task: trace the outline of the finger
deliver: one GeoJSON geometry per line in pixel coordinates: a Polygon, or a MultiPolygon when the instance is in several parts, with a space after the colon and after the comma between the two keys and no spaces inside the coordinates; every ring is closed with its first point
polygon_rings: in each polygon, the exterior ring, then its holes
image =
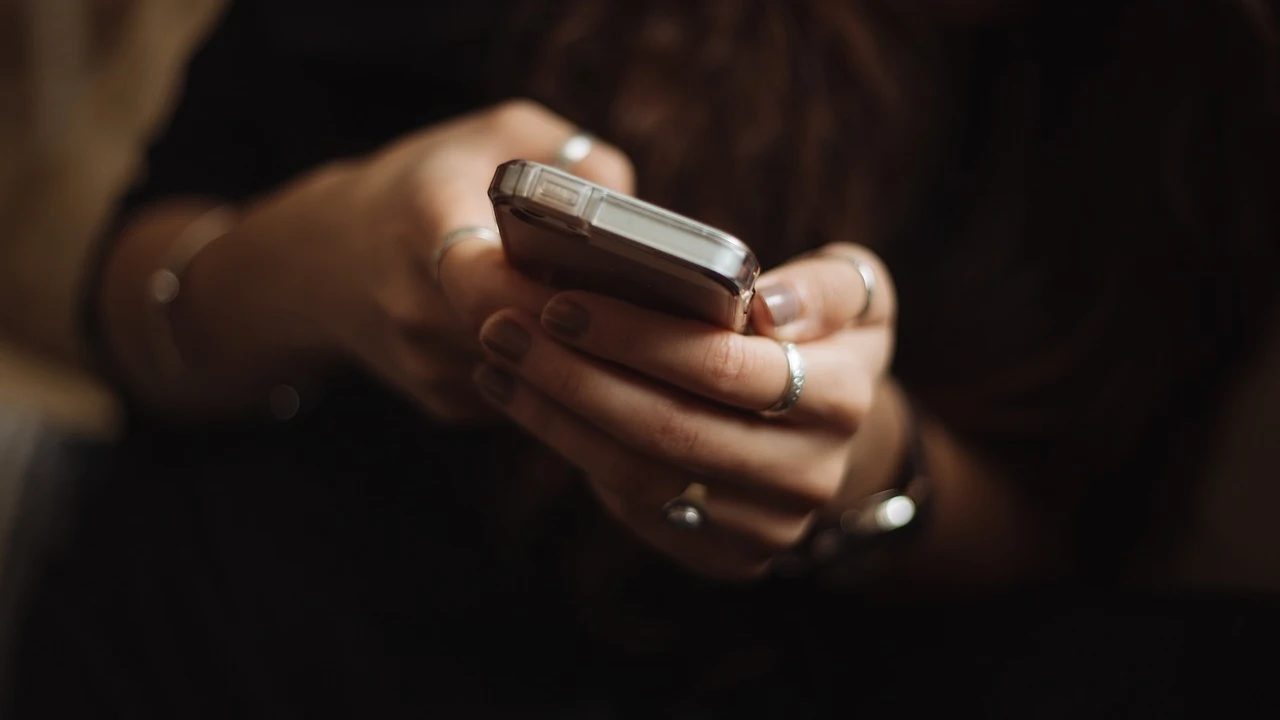
{"type": "Polygon", "coordinates": [[[803,257],[765,274],[759,279],[751,313],[753,327],[759,334],[782,340],[801,342],[827,335],[851,324],[870,325],[884,323],[895,316],[896,298],[892,279],[882,262],[864,247],[841,243],[826,246],[817,253],[803,257]]]}
{"type": "Polygon", "coordinates": [[[501,246],[481,241],[465,241],[452,248],[442,259],[439,270],[439,280],[441,291],[451,307],[475,329],[489,316],[503,308],[516,308],[532,313],[539,313],[556,291],[548,286],[535,282],[508,264],[501,246]]]}
{"type": "MultiPolygon", "coordinates": [[[[432,163],[419,178],[419,214],[423,223],[418,255],[439,281],[453,307],[476,322],[501,305],[532,309],[546,302],[547,294],[503,262],[499,247],[478,238],[467,238],[438,259],[435,252],[444,238],[455,229],[476,226],[492,228],[496,225],[487,191],[496,166],[510,159],[526,159],[551,162],[565,142],[578,131],[571,122],[530,101],[511,101],[456,121],[444,134],[450,138],[449,146],[435,149],[437,156],[446,153],[444,161],[432,163]]],[[[593,139],[590,153],[571,168],[576,175],[629,195],[634,189],[634,171],[626,155],[606,141],[593,139]]]]}
{"type": "Polygon", "coordinates": [[[820,426],[801,429],[785,423],[766,421],[757,416],[724,408],[637,375],[625,369],[584,356],[553,340],[542,331],[533,317],[516,311],[502,311],[487,320],[480,333],[489,361],[504,366],[533,387],[640,454],[695,472],[749,485],[764,485],[817,505],[825,504],[839,487],[848,433],[820,426]]]}
{"type": "Polygon", "coordinates": [[[710,481],[649,461],[501,369],[486,364],[475,373],[476,384],[495,407],[551,449],[587,474],[593,492],[609,514],[663,553],[701,575],[734,580],[756,577],[764,572],[772,556],[796,544],[804,536],[809,519],[806,513],[787,510],[714,484],[702,504],[709,524],[694,535],[665,521],[664,506],[692,483],[710,481]]]}
{"type": "MultiPolygon", "coordinates": [[[[590,293],[571,291],[558,294],[541,310],[542,327],[560,340],[586,353],[731,407],[757,411],[773,406],[787,389],[791,370],[785,352],[776,340],[766,337],[741,335],[701,323],[651,311],[623,301],[590,293]]],[[[889,335],[882,326],[842,330],[801,347],[806,382],[794,415],[838,421],[847,427],[851,418],[863,411],[872,379],[880,374],[887,363],[890,350],[889,335]]]]}
{"type": "MultiPolygon", "coordinates": [[[[468,126],[482,141],[494,166],[513,159],[525,159],[549,164],[554,160],[567,141],[582,129],[534,101],[519,99],[505,102],[480,112],[468,126]]],[[[589,153],[569,169],[573,174],[620,192],[631,194],[634,189],[634,170],[628,158],[620,149],[597,137],[593,137],[589,153]]]]}
{"type": "MultiPolygon", "coordinates": [[[[415,171],[414,181],[418,188],[418,202],[426,236],[434,242],[455,228],[477,225],[491,227],[495,224],[487,190],[497,167],[508,160],[521,159],[551,163],[562,147],[578,130],[572,123],[536,103],[515,99],[458,119],[438,134],[426,137],[434,161],[415,171]]],[[[634,192],[634,170],[627,156],[613,145],[597,138],[593,140],[590,153],[571,168],[573,173],[585,179],[626,194],[634,192]]]]}

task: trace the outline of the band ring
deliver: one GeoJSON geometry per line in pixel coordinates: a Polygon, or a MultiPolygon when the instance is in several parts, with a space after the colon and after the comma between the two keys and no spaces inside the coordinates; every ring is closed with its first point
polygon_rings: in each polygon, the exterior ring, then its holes
{"type": "Polygon", "coordinates": [[[862,321],[870,314],[878,283],[877,277],[872,267],[867,263],[852,255],[845,256],[853,264],[863,280],[865,295],[863,306],[855,317],[857,321],[862,321]]]}
{"type": "Polygon", "coordinates": [[[487,227],[481,226],[464,226],[451,231],[444,236],[434,255],[432,264],[433,276],[434,281],[438,283],[440,279],[440,271],[442,262],[446,254],[457,245],[463,241],[474,238],[481,239],[491,243],[500,243],[500,237],[497,232],[487,227]]]}
{"type": "Polygon", "coordinates": [[[791,410],[799,401],[805,384],[806,374],[805,360],[794,342],[785,341],[778,343],[784,352],[787,361],[788,371],[788,378],[787,385],[778,401],[774,405],[763,411],[767,416],[777,417],[791,410]]]}
{"type": "Polygon", "coordinates": [[[569,137],[561,147],[553,160],[552,165],[562,170],[568,170],[573,166],[583,161],[591,152],[595,143],[594,136],[587,132],[580,130],[569,137]]]}
{"type": "Polygon", "coordinates": [[[665,503],[662,509],[664,518],[669,525],[686,532],[696,532],[705,526],[707,519],[706,511],[704,507],[706,495],[706,487],[700,483],[695,483],[690,484],[680,495],[665,503]]]}
{"type": "Polygon", "coordinates": [[[843,252],[829,252],[820,253],[819,257],[825,257],[843,260],[852,264],[861,277],[864,287],[864,301],[861,308],[854,317],[855,321],[864,321],[870,314],[878,286],[878,277],[870,264],[854,255],[843,252]]]}

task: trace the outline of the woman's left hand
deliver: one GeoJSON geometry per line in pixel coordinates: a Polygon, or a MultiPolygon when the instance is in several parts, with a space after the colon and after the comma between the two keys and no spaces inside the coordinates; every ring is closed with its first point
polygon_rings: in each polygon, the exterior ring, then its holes
{"type": "Polygon", "coordinates": [[[802,540],[816,512],[835,500],[844,485],[853,439],[871,407],[892,352],[895,305],[892,282],[880,261],[864,248],[838,243],[762,276],[752,318],[757,335],[743,335],[650,311],[607,297],[580,292],[561,292],[545,308],[541,318],[516,310],[501,310],[486,321],[480,333],[489,361],[475,376],[486,396],[519,425],[583,470],[605,509],[657,549],[700,575],[727,580],[751,579],[766,572],[773,557],[802,540]],[[780,399],[790,375],[780,340],[795,341],[805,361],[806,379],[798,404],[782,417],[768,417],[760,412],[780,399]],[[694,533],[668,523],[662,508],[694,482],[704,486],[705,526],[694,533]],[[869,306],[867,285],[852,256],[875,275],[869,306]]]}

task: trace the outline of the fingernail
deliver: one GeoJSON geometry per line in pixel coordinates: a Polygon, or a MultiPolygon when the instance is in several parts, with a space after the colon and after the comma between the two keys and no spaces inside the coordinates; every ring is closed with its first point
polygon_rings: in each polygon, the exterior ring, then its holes
{"type": "Polygon", "coordinates": [[[575,338],[579,336],[586,330],[589,319],[588,311],[580,305],[566,299],[553,299],[544,309],[542,315],[542,323],[548,330],[557,335],[568,338],[575,338]]]}
{"type": "Polygon", "coordinates": [[[500,405],[505,405],[509,403],[515,394],[516,382],[512,375],[498,368],[488,365],[482,365],[474,375],[474,380],[482,393],[494,402],[500,405]]]}
{"type": "Polygon", "coordinates": [[[774,327],[781,327],[794,321],[799,317],[800,306],[798,296],[791,287],[784,285],[771,285],[757,290],[757,294],[763,299],[774,327]]]}
{"type": "Polygon", "coordinates": [[[483,345],[491,351],[512,363],[519,363],[528,351],[532,341],[530,334],[522,327],[509,319],[503,319],[489,325],[483,333],[480,339],[483,345]]]}

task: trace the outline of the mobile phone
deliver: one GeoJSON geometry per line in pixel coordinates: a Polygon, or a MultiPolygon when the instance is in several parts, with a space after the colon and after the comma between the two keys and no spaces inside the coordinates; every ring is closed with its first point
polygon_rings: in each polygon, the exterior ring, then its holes
{"type": "Polygon", "coordinates": [[[743,333],[760,268],[753,251],[733,236],[656,206],[610,190],[553,167],[525,160],[514,160],[498,166],[488,191],[508,261],[530,278],[561,289],[579,289],[603,294],[663,312],[709,323],[743,333]]]}

